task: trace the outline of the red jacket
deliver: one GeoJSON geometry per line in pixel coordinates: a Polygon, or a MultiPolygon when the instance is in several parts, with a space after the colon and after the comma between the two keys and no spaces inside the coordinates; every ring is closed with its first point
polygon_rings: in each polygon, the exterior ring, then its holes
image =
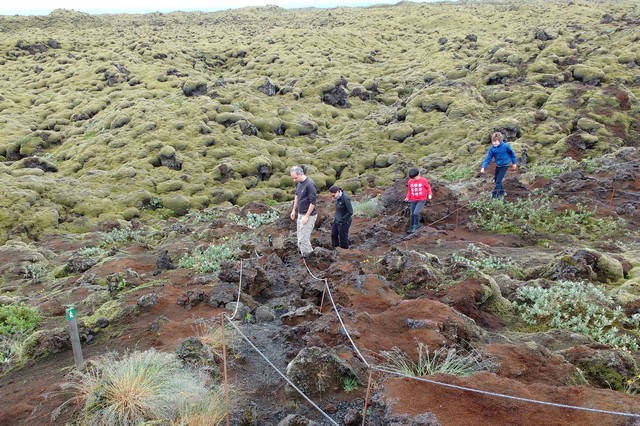
{"type": "Polygon", "coordinates": [[[422,201],[427,200],[428,196],[432,194],[432,190],[428,182],[425,178],[421,176],[417,178],[410,178],[408,182],[408,190],[406,198],[410,201],[422,201]]]}

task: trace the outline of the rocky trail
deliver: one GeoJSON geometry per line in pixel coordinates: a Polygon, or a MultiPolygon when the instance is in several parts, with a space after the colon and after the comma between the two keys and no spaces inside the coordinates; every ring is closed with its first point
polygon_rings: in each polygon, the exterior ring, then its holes
{"type": "MultiPolygon", "coordinates": [[[[628,272],[638,258],[637,215],[623,214],[627,224],[625,242],[594,238],[586,242],[581,235],[500,234],[483,231],[473,224],[473,213],[463,196],[486,188],[486,181],[476,180],[462,190],[434,181],[435,201],[423,211],[423,226],[415,235],[407,236],[402,202],[404,181],[391,188],[372,188],[355,199],[376,197],[383,209],[374,218],[357,217],[351,229],[352,250],[329,251],[331,208],[328,197],[321,197],[321,213],[313,239],[316,254],[305,263],[296,253],[293,226],[285,216],[261,228],[243,247],[240,257],[246,261],[225,261],[219,275],[174,267],[179,257],[196,247],[248,229],[220,217],[199,221],[193,216],[182,220],[170,219],[146,241],[125,243],[85,270],[47,283],[24,280],[14,262],[44,256],[52,266],[78,263],[78,249],[95,244],[101,234],[53,235],[30,245],[4,245],[2,252],[6,296],[27,301],[44,309],[49,327],[64,325],[64,303],[75,303],[82,323],[84,356],[89,360],[108,351],[155,349],[168,352],[185,350],[185,340],[202,338],[202,324],[218,321],[221,313],[234,309],[242,266],[241,303],[234,323],[273,364],[299,385],[325,413],[341,425],[360,425],[368,380],[367,369],[344,332],[327,294],[323,297],[324,279],[353,342],[371,365],[385,365],[383,353],[396,349],[415,356],[419,342],[434,348],[442,346],[479,351],[495,368],[466,377],[439,375],[428,377],[434,381],[522,398],[623,413],[638,413],[639,396],[609,389],[587,374],[591,361],[605,358],[616,371],[630,373],[638,362],[637,354],[621,352],[569,331],[523,331],[505,311],[516,290],[529,281],[571,272],[577,278],[589,269],[597,280],[597,265],[579,262],[581,250],[617,257],[628,272]],[[510,268],[485,273],[470,273],[451,257],[474,252],[510,263],[510,268]],[[578,260],[571,270],[558,260],[568,256],[578,260]],[[114,299],[119,307],[113,313],[99,310],[114,299]],[[345,390],[344,376],[358,380],[354,389],[345,390]],[[162,258],[174,265],[170,268],[158,267],[162,258]],[[108,320],[100,329],[95,314],[108,320]],[[116,291],[108,282],[122,283],[116,291]]],[[[374,371],[367,420],[368,425],[567,424],[604,425],[637,425],[638,418],[543,405],[453,389],[374,371]]],[[[63,330],[52,328],[37,341],[34,359],[0,377],[0,425],[64,424],[72,419],[78,407],[71,403],[58,410],[71,396],[59,388],[73,367],[73,358],[63,330]]],[[[231,425],[284,425],[331,424],[318,411],[292,391],[267,362],[236,333],[228,357],[229,381],[233,390],[231,425]]],[[[638,163],[620,180],[621,168],[580,180],[561,175],[546,182],[523,183],[520,175],[510,175],[505,187],[529,191],[539,186],[560,193],[554,204],[560,210],[580,199],[591,199],[601,217],[618,214],[621,206],[637,206],[638,163]],[[594,192],[593,188],[617,186],[613,210],[607,210],[611,200],[594,192]],[[562,184],[579,188],[566,197],[562,184]]],[[[211,364],[219,376],[222,364],[191,353],[184,359],[211,364]]],[[[270,207],[254,202],[236,213],[265,212],[270,207]]],[[[629,315],[640,310],[640,296],[623,307],[629,315]]],[[[522,194],[510,189],[506,202],[515,204],[522,194]]],[[[633,279],[627,273],[618,283],[633,279]]]]}

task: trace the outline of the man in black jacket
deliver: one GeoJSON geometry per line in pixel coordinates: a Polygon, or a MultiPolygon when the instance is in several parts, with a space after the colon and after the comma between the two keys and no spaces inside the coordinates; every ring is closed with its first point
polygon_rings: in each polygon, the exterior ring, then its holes
{"type": "Polygon", "coordinates": [[[347,250],[349,246],[348,232],[352,222],[353,208],[349,198],[342,189],[336,186],[331,186],[329,190],[333,199],[336,204],[335,215],[334,221],[332,227],[332,233],[331,235],[333,248],[340,247],[347,250]]]}

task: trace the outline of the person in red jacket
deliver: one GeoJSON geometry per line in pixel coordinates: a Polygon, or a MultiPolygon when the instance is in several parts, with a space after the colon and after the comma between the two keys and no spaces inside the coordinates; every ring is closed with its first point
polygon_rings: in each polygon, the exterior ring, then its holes
{"type": "Polygon", "coordinates": [[[406,233],[411,234],[416,232],[420,226],[420,212],[426,203],[426,199],[432,200],[432,189],[427,180],[421,176],[419,170],[416,168],[411,168],[409,172],[408,189],[405,200],[410,202],[411,229],[406,233]]]}

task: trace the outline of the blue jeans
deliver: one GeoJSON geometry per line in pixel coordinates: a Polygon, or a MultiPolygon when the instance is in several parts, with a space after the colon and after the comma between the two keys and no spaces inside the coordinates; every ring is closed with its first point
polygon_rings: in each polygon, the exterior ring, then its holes
{"type": "Polygon", "coordinates": [[[410,209],[411,227],[418,227],[420,223],[420,219],[421,217],[420,213],[423,207],[424,207],[426,203],[425,199],[421,201],[412,201],[410,204],[410,209]]]}
{"type": "Polygon", "coordinates": [[[496,166],[495,170],[494,181],[495,186],[492,192],[492,197],[495,198],[504,197],[505,193],[502,182],[508,170],[509,166],[496,166]]]}

